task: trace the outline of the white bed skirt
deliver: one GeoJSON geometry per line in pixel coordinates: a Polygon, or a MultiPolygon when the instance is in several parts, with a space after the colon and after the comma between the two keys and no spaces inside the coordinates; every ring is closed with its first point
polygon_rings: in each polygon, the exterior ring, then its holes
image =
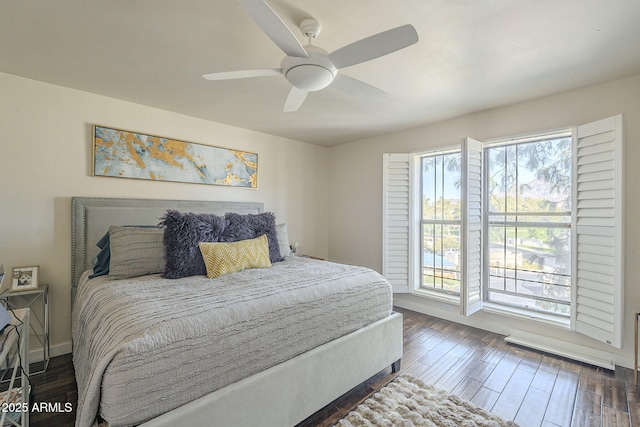
{"type": "Polygon", "coordinates": [[[189,403],[145,423],[141,426],[150,427],[185,425],[194,426],[277,427],[294,426],[354,387],[401,359],[403,343],[402,314],[393,313],[388,317],[300,355],[287,361],[189,403]]]}

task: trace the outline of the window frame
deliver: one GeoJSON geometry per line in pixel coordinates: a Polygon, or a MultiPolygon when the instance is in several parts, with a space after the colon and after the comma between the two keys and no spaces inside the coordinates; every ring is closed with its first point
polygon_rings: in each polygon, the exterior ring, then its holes
{"type": "MultiPolygon", "coordinates": [[[[483,252],[482,277],[482,294],[483,304],[490,304],[495,311],[503,311],[510,314],[518,314],[525,313],[534,318],[554,319],[555,322],[564,325],[569,324],[573,294],[573,286],[571,273],[569,273],[570,290],[569,313],[565,315],[559,313],[491,300],[489,296],[491,292],[491,226],[497,224],[504,225],[506,229],[510,225],[516,227],[564,228],[569,229],[569,243],[571,250],[569,264],[569,271],[574,262],[573,255],[573,230],[575,226],[573,222],[573,204],[574,184],[572,178],[570,194],[571,202],[570,211],[556,212],[520,212],[518,204],[513,212],[506,208],[504,212],[496,212],[491,210],[490,189],[488,159],[490,149],[498,147],[511,147],[559,138],[571,138],[572,162],[573,168],[574,133],[572,128],[564,128],[545,132],[531,133],[521,136],[495,139],[488,141],[482,142],[482,154],[484,167],[482,173],[483,212],[483,235],[482,248],[483,252]],[[550,226],[541,221],[533,221],[521,222],[517,220],[517,216],[544,216],[548,217],[559,216],[568,217],[568,221],[550,226]],[[492,218],[501,216],[505,217],[504,221],[492,221],[492,218]],[[516,218],[510,221],[506,219],[510,216],[516,218]]],[[[515,267],[514,272],[517,278],[517,271],[524,271],[515,267]]],[[[571,175],[575,174],[572,169],[571,175]]],[[[516,185],[520,184],[519,180],[516,185]]]]}
{"type": "MultiPolygon", "coordinates": [[[[418,274],[418,280],[415,288],[416,292],[428,294],[433,294],[447,300],[454,300],[460,297],[461,291],[457,292],[443,289],[438,289],[434,286],[425,286],[424,279],[424,229],[424,225],[442,226],[451,225],[458,226],[459,232],[459,257],[462,253],[462,213],[461,211],[458,220],[448,220],[435,218],[430,220],[424,218],[424,175],[423,162],[426,157],[444,157],[453,154],[460,154],[460,160],[462,155],[460,147],[450,147],[437,150],[415,154],[416,164],[420,173],[416,173],[419,184],[419,203],[417,203],[419,210],[419,214],[417,230],[413,234],[417,234],[419,251],[417,257],[420,270],[418,274]]],[[[458,271],[458,279],[460,290],[462,287],[461,271],[458,271]]],[[[459,192],[460,202],[460,210],[462,210],[462,185],[459,192]]],[[[443,175],[445,165],[443,161],[443,175]]],[[[442,184],[444,187],[444,178],[442,184]]],[[[436,268],[434,264],[434,273],[436,268]]],[[[460,267],[462,263],[460,260],[460,267]]]]}

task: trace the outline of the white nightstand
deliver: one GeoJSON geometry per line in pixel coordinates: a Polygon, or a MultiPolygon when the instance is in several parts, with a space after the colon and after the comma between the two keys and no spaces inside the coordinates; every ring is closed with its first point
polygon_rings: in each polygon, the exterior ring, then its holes
{"type": "Polygon", "coordinates": [[[49,318],[48,285],[40,285],[37,289],[18,291],[14,291],[6,290],[0,294],[0,299],[6,307],[14,310],[22,308],[30,308],[30,322],[29,326],[30,334],[36,340],[32,340],[35,349],[42,351],[42,368],[32,373],[35,374],[42,373],[47,369],[50,358],[49,318]]]}
{"type": "Polygon", "coordinates": [[[639,331],[640,317],[640,313],[635,313],[634,318],[634,323],[635,327],[634,328],[635,332],[634,349],[634,385],[638,385],[638,373],[640,369],[640,363],[638,359],[639,357],[638,353],[639,351],[639,331]]]}
{"type": "Polygon", "coordinates": [[[29,378],[29,336],[28,329],[30,309],[17,309],[11,312],[13,319],[0,336],[0,345],[2,350],[0,354],[0,369],[2,380],[8,382],[7,388],[3,387],[0,396],[0,425],[12,425],[24,427],[29,426],[29,393],[30,389],[29,378]],[[20,382],[19,386],[15,383],[18,378],[20,382]]]}

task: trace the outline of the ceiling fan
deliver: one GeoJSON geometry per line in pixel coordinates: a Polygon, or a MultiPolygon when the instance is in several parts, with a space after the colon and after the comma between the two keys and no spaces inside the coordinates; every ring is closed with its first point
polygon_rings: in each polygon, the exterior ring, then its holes
{"type": "Polygon", "coordinates": [[[413,25],[406,25],[382,32],[355,42],[330,53],[310,43],[320,32],[320,23],[313,19],[304,19],[300,25],[300,30],[308,39],[308,44],[304,48],[283,21],[264,0],[238,0],[257,24],[286,55],[281,62],[281,68],[270,68],[213,73],[202,75],[206,80],[225,80],[277,75],[282,74],[293,86],[284,104],[283,112],[293,112],[298,110],[305,100],[309,92],[321,90],[330,85],[335,88],[349,94],[367,97],[378,97],[387,93],[366,83],[339,73],[341,69],[386,55],[416,43],[419,37],[413,25]]]}

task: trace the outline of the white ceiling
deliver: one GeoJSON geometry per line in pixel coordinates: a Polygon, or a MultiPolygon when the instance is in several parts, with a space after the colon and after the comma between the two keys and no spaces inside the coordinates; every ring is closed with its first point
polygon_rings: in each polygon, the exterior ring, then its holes
{"type": "Polygon", "coordinates": [[[206,73],[259,68],[278,68],[284,55],[261,30],[236,0],[2,0],[0,7],[0,71],[266,133],[327,146],[331,146],[583,86],[640,73],[640,0],[266,0],[304,45],[306,41],[296,26],[305,18],[319,19],[323,30],[314,43],[330,52],[367,36],[405,24],[412,24],[419,34],[419,42],[401,51],[340,71],[390,93],[386,100],[374,102],[349,96],[330,87],[310,94],[298,113],[282,113],[282,107],[291,86],[282,75],[232,81],[207,81],[201,77],[206,73]]]}

